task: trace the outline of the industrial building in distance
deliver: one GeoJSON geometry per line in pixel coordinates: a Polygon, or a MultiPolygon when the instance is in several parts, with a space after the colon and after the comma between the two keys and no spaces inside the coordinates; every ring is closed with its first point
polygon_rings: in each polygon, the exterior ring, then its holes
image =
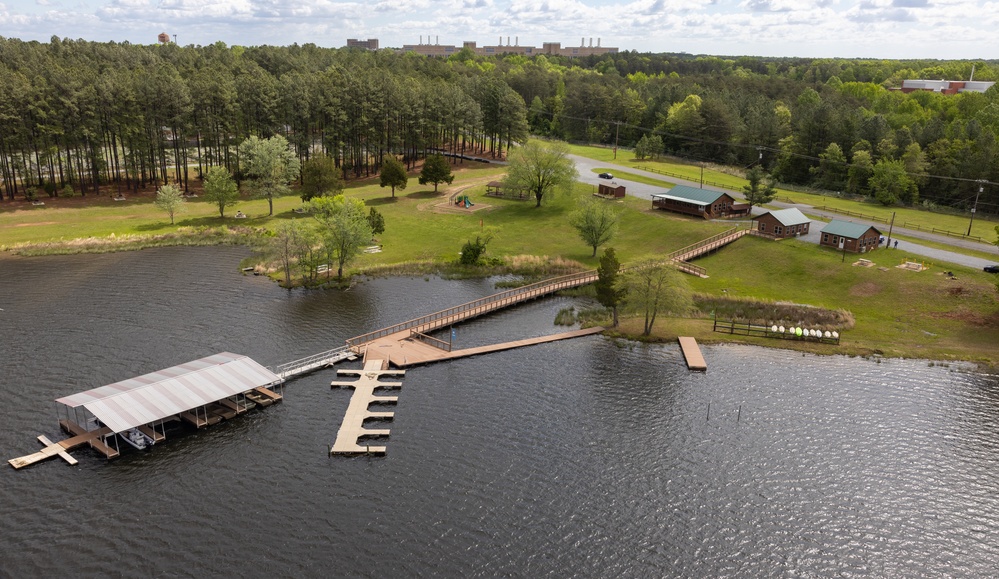
{"type": "Polygon", "coordinates": [[[900,89],[895,89],[905,93],[909,93],[917,91],[926,91],[937,92],[943,94],[955,94],[963,92],[976,92],[983,93],[996,83],[992,81],[957,81],[913,79],[911,80],[904,80],[900,89]]]}
{"type": "MultiPolygon", "coordinates": [[[[439,37],[435,37],[432,43],[428,34],[426,44],[421,36],[418,44],[414,45],[410,44],[403,45],[401,52],[413,52],[426,56],[446,57],[457,53],[466,47],[477,55],[489,55],[518,54],[527,56],[546,55],[554,55],[572,57],[579,57],[617,53],[619,49],[615,47],[604,47],[600,45],[601,39],[597,37],[595,47],[593,38],[589,38],[589,44],[584,37],[579,46],[567,47],[563,48],[559,42],[544,42],[541,48],[519,45],[519,37],[514,37],[513,43],[508,35],[504,44],[503,37],[499,37],[499,44],[495,45],[477,46],[476,41],[466,41],[460,46],[439,44],[439,37]]],[[[347,39],[347,47],[374,50],[380,48],[378,39],[359,40],[355,39],[347,39]]]]}

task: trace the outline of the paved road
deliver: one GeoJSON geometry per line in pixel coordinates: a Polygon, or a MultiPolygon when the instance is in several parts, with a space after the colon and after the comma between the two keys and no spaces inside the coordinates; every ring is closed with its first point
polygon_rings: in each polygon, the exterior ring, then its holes
{"type": "MultiPolygon", "coordinates": [[[[987,265],[999,263],[999,248],[995,245],[950,237],[921,231],[894,227],[891,232],[911,238],[923,239],[942,244],[996,254],[996,258],[992,260],[969,256],[959,253],[925,246],[905,240],[898,240],[897,250],[894,246],[895,238],[892,239],[892,248],[880,251],[898,252],[898,260],[910,256],[917,261],[923,258],[935,262],[945,262],[980,269],[987,265]]],[[[580,175],[580,180],[595,186],[600,183],[607,184],[608,180],[599,178],[592,170],[599,168],[614,172],[626,172],[695,187],[700,187],[700,183],[671,177],[574,155],[569,155],[575,162],[580,175]]],[[[665,188],[633,182],[616,176],[610,183],[625,186],[628,195],[650,200],[652,194],[665,192],[665,188]]],[[[780,208],[796,207],[804,213],[829,219],[846,219],[837,213],[818,210],[807,204],[792,204],[781,202],[774,202],[770,205],[780,208]]],[[[809,235],[799,238],[804,240],[818,243],[820,227],[813,226],[809,235]]],[[[731,190],[705,185],[702,188],[739,195],[731,190]]],[[[882,230],[887,237],[887,228],[881,223],[868,223],[882,230]]],[[[766,210],[754,206],[753,213],[758,215],[766,210]]],[[[848,220],[860,223],[867,223],[854,217],[848,220]]]]}

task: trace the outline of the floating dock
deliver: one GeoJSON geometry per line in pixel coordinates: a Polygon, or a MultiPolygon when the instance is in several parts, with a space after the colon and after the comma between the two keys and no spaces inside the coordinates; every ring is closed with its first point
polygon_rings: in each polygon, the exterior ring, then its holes
{"type": "Polygon", "coordinates": [[[402,382],[385,382],[378,380],[382,376],[401,376],[405,374],[405,370],[389,370],[386,361],[379,359],[367,359],[362,370],[338,369],[338,375],[358,375],[357,381],[333,381],[330,387],[353,387],[354,391],[334,443],[329,450],[329,454],[385,454],[387,447],[362,444],[358,439],[376,436],[387,437],[391,431],[387,429],[372,429],[363,427],[366,420],[390,420],[394,418],[394,412],[380,411],[371,411],[369,407],[372,403],[385,404],[396,404],[399,397],[375,395],[375,390],[385,388],[401,388],[402,382]]]}
{"type": "Polygon", "coordinates": [[[706,363],[698,345],[693,337],[679,337],[678,340],[687,365],[689,370],[700,371],[707,371],[706,363]]]}

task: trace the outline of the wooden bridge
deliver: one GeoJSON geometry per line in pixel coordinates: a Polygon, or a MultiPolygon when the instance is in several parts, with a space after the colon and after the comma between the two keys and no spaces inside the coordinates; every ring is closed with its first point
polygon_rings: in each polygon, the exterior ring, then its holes
{"type": "Polygon", "coordinates": [[[708,277],[705,268],[689,263],[688,260],[704,255],[735,241],[747,234],[753,234],[757,232],[750,227],[739,226],[722,232],[670,253],[664,259],[672,263],[681,271],[704,278],[708,277]]]}
{"type": "MultiPolygon", "coordinates": [[[[357,355],[365,355],[376,341],[383,345],[388,342],[396,343],[406,340],[424,343],[444,342],[435,339],[425,340],[426,334],[445,327],[513,305],[548,295],[558,291],[595,282],[598,278],[596,270],[557,277],[495,294],[404,322],[380,329],[346,340],[347,347],[357,355]]],[[[393,364],[404,365],[396,356],[391,359],[393,364]]]]}

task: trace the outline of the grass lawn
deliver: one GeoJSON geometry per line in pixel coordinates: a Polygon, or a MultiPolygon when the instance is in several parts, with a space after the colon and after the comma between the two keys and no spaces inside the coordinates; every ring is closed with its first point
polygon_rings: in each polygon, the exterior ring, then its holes
{"type": "Polygon", "coordinates": [[[979,361],[994,360],[999,342],[999,305],[994,275],[958,266],[947,266],[956,279],[944,275],[944,269],[936,267],[920,272],[898,269],[895,255],[885,249],[864,255],[879,267],[860,267],[851,265],[859,256],[847,254],[845,263],[842,253],[795,240],[776,242],[754,237],[745,237],[729,247],[695,262],[708,269],[709,279],[691,278],[690,285],[696,291],[711,295],[751,297],[850,311],[856,320],[855,328],[844,332],[842,349],[859,353],[878,352],[893,356],[911,356],[945,360],[968,356],[979,361]]]}
{"type": "MultiPolygon", "coordinates": [[[[945,360],[960,358],[984,361],[994,359],[999,338],[999,309],[994,275],[947,265],[958,279],[948,279],[937,266],[923,273],[896,269],[898,255],[882,250],[865,256],[886,269],[854,267],[841,253],[796,240],[776,242],[749,236],[695,262],[708,269],[709,279],[686,277],[693,290],[706,295],[748,297],[850,311],[857,325],[845,333],[841,347],[740,337],[735,340],[782,348],[790,347],[830,353],[882,354],[945,360]]],[[[419,186],[415,174],[393,199],[389,189],[379,187],[375,179],[351,183],[345,192],[383,213],[387,229],[378,239],[382,252],[362,255],[349,267],[350,272],[373,271],[406,264],[448,263],[456,260],[463,244],[479,235],[491,235],[486,256],[516,260],[520,256],[546,256],[592,269],[598,262],[567,221],[580,200],[592,198],[593,185],[577,184],[572,195],[553,198],[538,208],[532,200],[500,199],[486,196],[486,183],[502,175],[503,167],[473,165],[456,169],[454,183],[436,194],[430,186],[419,186]],[[470,196],[472,208],[456,208],[448,202],[448,194],[459,191],[470,196]]],[[[191,200],[173,227],[165,213],[154,207],[152,191],[118,202],[103,198],[48,199],[41,208],[22,201],[0,203],[0,248],[7,249],[18,244],[77,238],[161,234],[185,230],[196,236],[200,226],[218,229],[221,225],[271,230],[286,220],[311,218],[293,211],[302,204],[296,195],[274,199],[274,216],[267,216],[267,200],[243,200],[220,219],[216,207],[199,198],[191,200]],[[234,219],[235,211],[243,211],[248,219],[234,219]]],[[[620,214],[620,228],[611,243],[623,264],[672,251],[732,227],[729,223],[707,222],[652,209],[647,201],[629,197],[598,202],[612,204],[620,214]]],[[[657,321],[655,338],[668,339],[680,333],[708,341],[734,340],[730,336],[712,333],[710,322],[700,319],[657,321]]],[[[641,333],[640,320],[624,318],[622,326],[634,335],[641,333]]],[[[609,156],[610,150],[595,149],[609,156]]]]}

